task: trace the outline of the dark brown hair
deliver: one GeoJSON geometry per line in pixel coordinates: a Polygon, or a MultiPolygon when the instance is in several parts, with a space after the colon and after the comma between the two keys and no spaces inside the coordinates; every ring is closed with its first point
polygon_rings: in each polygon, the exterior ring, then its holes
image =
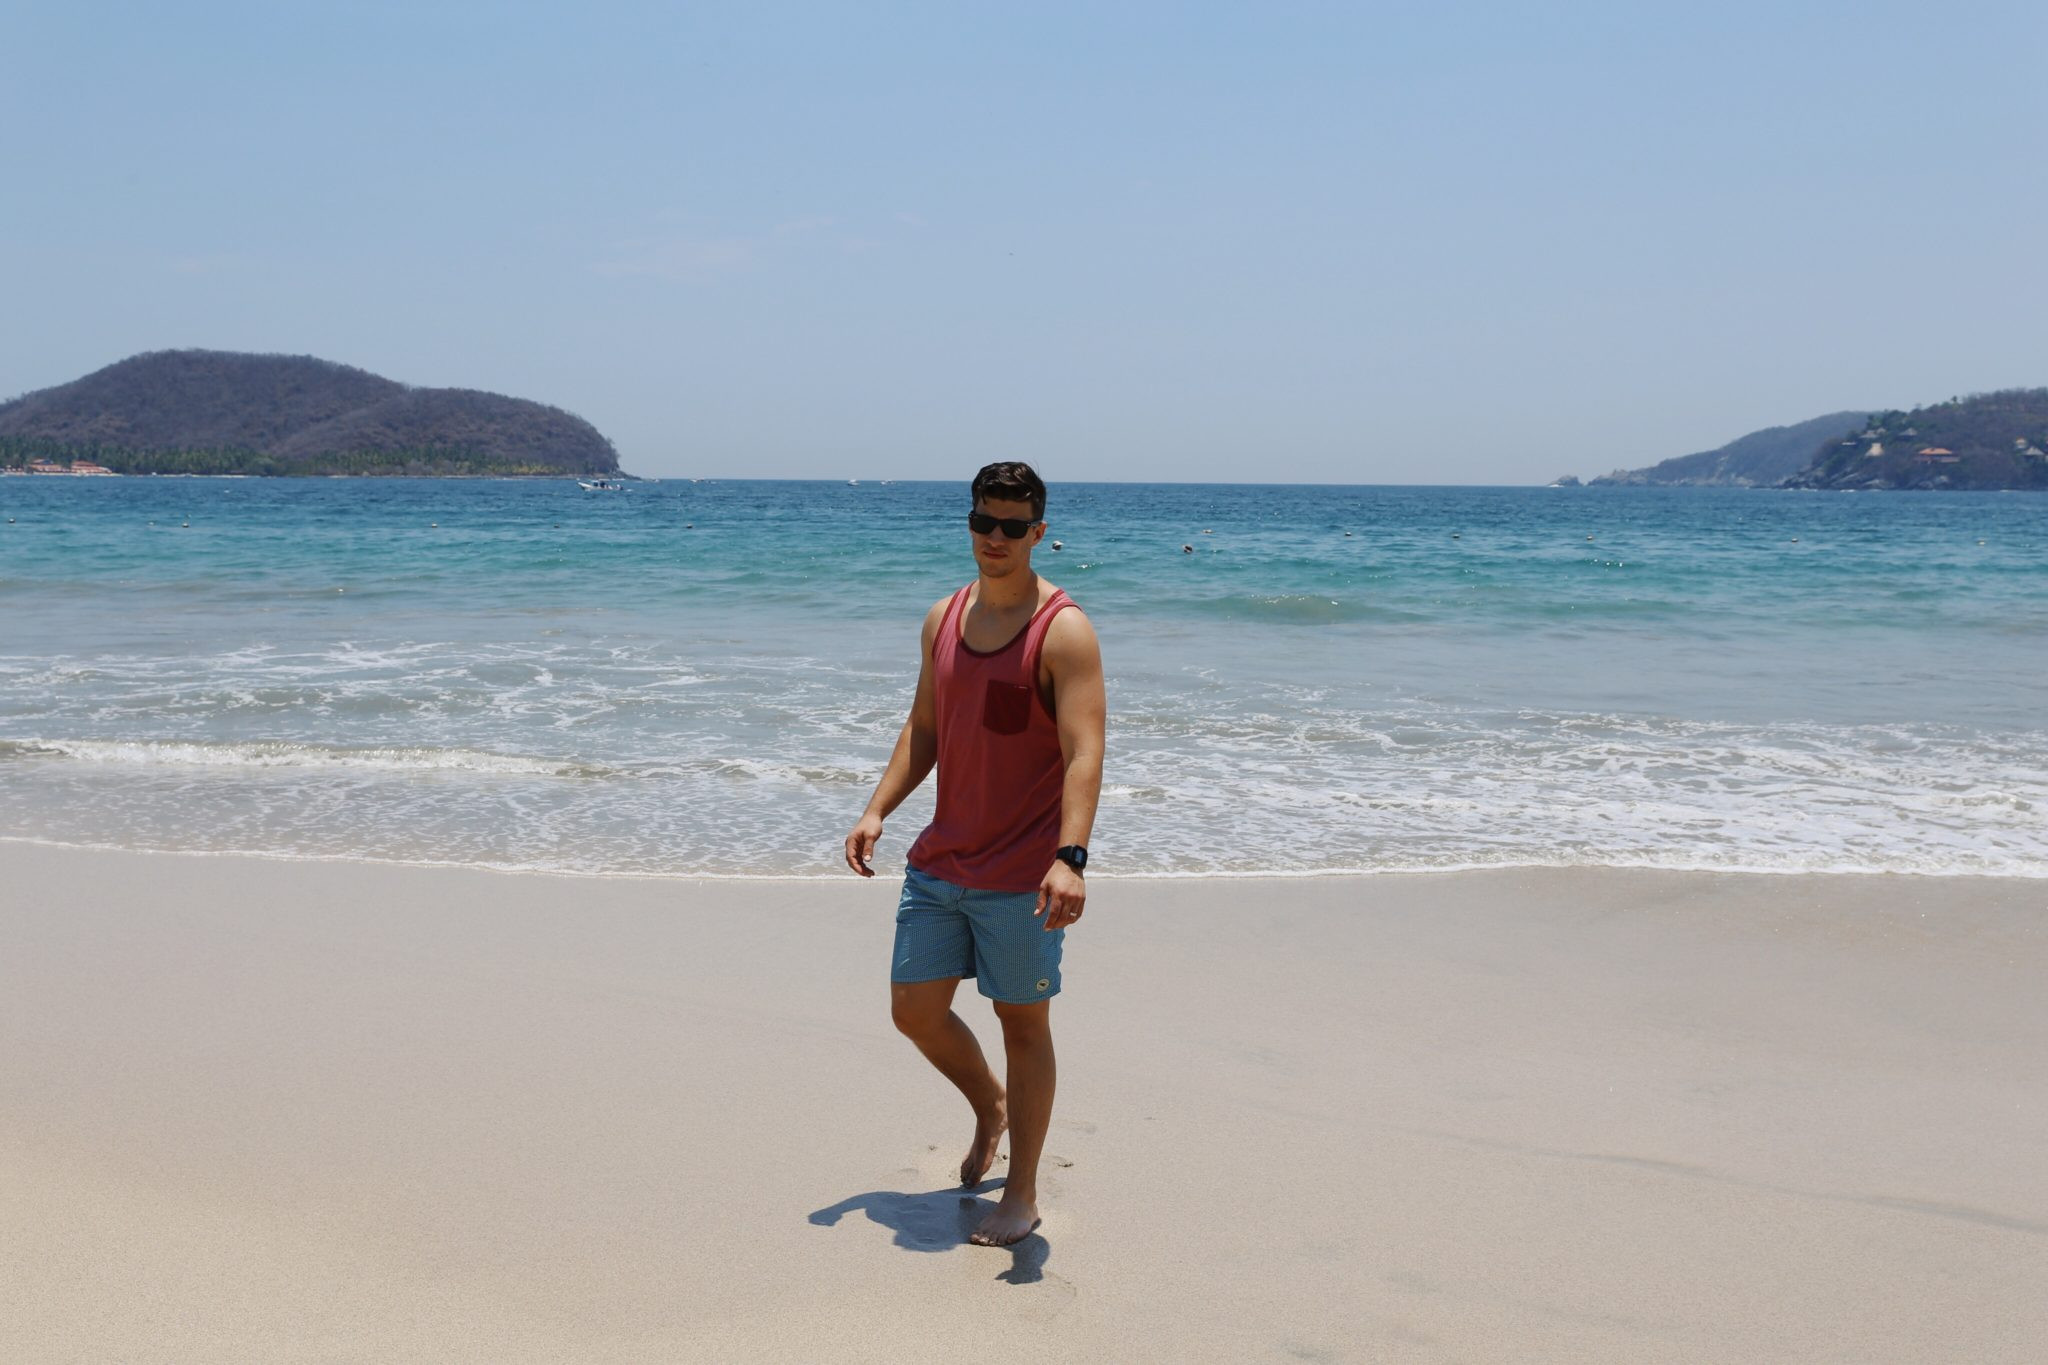
{"type": "Polygon", "coordinates": [[[1027,501],[1031,504],[1033,520],[1043,519],[1046,497],[1044,482],[1029,465],[1022,462],[1006,461],[988,464],[977,473],[971,484],[971,497],[978,504],[989,497],[1009,501],[1027,501]]]}

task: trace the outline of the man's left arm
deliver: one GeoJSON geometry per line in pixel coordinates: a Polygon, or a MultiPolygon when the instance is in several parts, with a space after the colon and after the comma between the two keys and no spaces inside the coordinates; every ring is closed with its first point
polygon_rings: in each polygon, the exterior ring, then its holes
{"type": "MultiPolygon", "coordinates": [[[[1106,697],[1099,643],[1090,623],[1077,607],[1058,612],[1048,629],[1041,656],[1051,677],[1055,714],[1064,768],[1059,845],[1087,845],[1099,799],[1105,741],[1106,697]]],[[[1046,930],[1067,927],[1080,917],[1086,898],[1084,878],[1065,863],[1055,860],[1041,882],[1037,912],[1044,913],[1046,930]]]]}

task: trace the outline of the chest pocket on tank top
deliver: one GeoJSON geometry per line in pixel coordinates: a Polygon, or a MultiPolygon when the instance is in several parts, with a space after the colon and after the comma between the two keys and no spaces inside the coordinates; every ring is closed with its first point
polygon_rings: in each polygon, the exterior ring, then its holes
{"type": "Polygon", "coordinates": [[[1028,686],[991,679],[987,682],[982,723],[986,729],[998,734],[1011,735],[1021,733],[1028,727],[1033,690],[1028,686]]]}

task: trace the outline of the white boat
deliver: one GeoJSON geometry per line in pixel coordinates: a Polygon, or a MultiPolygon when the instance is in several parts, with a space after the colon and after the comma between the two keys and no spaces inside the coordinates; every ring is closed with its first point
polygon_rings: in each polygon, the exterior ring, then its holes
{"type": "Polygon", "coordinates": [[[620,481],[603,478],[595,480],[577,480],[579,486],[586,491],[625,491],[625,485],[620,481]]]}

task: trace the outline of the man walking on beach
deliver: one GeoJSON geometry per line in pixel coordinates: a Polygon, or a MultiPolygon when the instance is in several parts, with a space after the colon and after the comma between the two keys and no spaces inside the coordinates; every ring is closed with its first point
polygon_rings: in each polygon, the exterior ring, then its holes
{"type": "Polygon", "coordinates": [[[844,842],[847,865],[864,877],[887,818],[936,766],[939,773],[935,817],[911,847],[897,915],[891,983],[893,1022],[969,1100],[976,1119],[973,1141],[959,1169],[963,1186],[979,1184],[992,1164],[1003,1132],[1011,1134],[1011,1159],[1000,1202],[971,1236],[978,1244],[1000,1246],[1020,1241],[1039,1224],[1035,1177],[1053,1105],[1056,1072],[1048,1005],[1059,989],[1064,930],[1084,912],[1086,847],[1099,797],[1106,703],[1098,642],[1088,620],[1062,591],[1032,570],[1031,553],[1045,535],[1045,486],[1028,464],[1004,461],[983,467],[972,481],[969,525],[979,578],[929,609],[922,630],[922,664],[911,712],[867,809],[844,842]],[[951,1009],[955,988],[971,976],[1002,1022],[1008,1087],[992,1074],[972,1030],[951,1009]]]}

